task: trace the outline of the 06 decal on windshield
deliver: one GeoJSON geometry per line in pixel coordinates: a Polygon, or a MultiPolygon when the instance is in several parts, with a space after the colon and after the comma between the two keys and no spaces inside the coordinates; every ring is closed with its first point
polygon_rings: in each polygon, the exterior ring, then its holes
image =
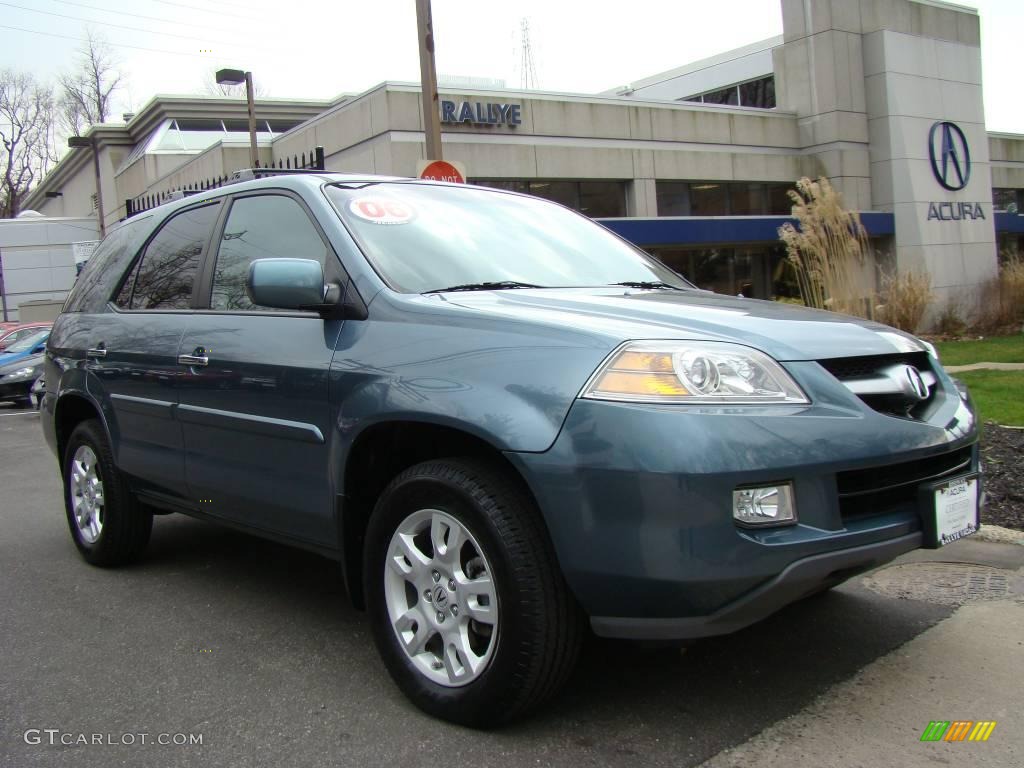
{"type": "Polygon", "coordinates": [[[408,224],[416,217],[412,207],[403,202],[389,198],[362,197],[352,200],[348,206],[350,212],[359,218],[375,224],[386,225],[408,224]]]}

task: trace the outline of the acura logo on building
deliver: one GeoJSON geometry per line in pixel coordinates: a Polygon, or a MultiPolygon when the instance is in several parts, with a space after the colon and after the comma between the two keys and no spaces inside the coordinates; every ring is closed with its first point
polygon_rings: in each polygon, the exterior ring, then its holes
{"type": "Polygon", "coordinates": [[[947,121],[939,121],[932,126],[929,135],[929,156],[933,173],[941,186],[948,190],[955,191],[963,189],[969,181],[971,168],[970,151],[964,134],[957,124],[947,121]]]}

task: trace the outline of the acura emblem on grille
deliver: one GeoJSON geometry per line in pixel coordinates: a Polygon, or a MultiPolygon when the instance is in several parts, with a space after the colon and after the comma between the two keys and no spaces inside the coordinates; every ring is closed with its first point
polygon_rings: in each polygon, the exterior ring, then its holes
{"type": "Polygon", "coordinates": [[[904,368],[904,372],[910,386],[910,389],[919,401],[923,401],[927,399],[929,394],[929,390],[917,368],[907,364],[904,368]]]}

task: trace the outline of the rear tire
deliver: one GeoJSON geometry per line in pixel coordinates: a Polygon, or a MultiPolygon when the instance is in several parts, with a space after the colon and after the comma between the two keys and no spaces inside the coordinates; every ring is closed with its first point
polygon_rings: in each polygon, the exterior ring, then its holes
{"type": "Polygon", "coordinates": [[[71,434],[64,454],[63,474],[66,515],[73,540],[85,560],[96,566],[115,566],[134,560],[145,548],[151,535],[152,513],[135,498],[114,462],[110,447],[101,423],[93,419],[81,422],[71,434]]]}
{"type": "Polygon", "coordinates": [[[581,632],[580,613],[564,581],[537,508],[519,479],[509,472],[470,458],[422,462],[398,475],[380,496],[368,526],[364,563],[366,603],[376,644],[388,669],[400,689],[421,709],[439,718],[474,727],[494,727],[522,716],[558,692],[568,677],[578,656],[581,632]]]}

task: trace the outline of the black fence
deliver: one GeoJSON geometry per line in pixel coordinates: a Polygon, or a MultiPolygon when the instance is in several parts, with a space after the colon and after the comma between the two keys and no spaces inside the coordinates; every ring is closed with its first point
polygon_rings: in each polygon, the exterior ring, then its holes
{"type": "MultiPolygon", "coordinates": [[[[173,199],[179,199],[181,195],[186,197],[223,186],[234,180],[231,176],[224,175],[150,194],[125,199],[126,218],[158,206],[173,199]]],[[[308,153],[305,152],[288,157],[280,158],[266,165],[252,169],[258,179],[260,170],[276,171],[281,170],[308,170],[321,171],[325,170],[324,147],[318,146],[308,153]]]]}

